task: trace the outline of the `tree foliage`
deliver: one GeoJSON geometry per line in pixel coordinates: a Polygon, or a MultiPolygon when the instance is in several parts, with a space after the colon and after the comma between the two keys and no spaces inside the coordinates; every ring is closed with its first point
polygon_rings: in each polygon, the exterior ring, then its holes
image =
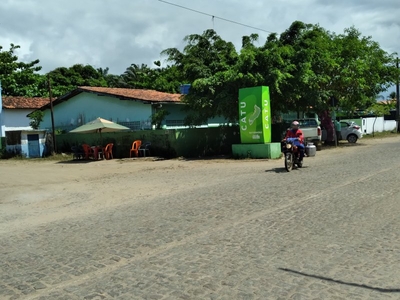
{"type": "Polygon", "coordinates": [[[270,86],[272,112],[276,114],[280,112],[313,110],[318,113],[327,111],[333,107],[333,99],[337,99],[334,104],[345,110],[352,111],[370,106],[375,96],[388,88],[395,78],[394,57],[385,52],[369,37],[363,37],[359,31],[352,27],[345,30],[343,34],[330,33],[318,25],[307,24],[297,21],[279,36],[272,33],[262,46],[256,46],[258,35],[243,36],[241,49],[238,53],[230,42],[225,41],[212,30],[207,30],[201,35],[188,35],[185,40],[187,43],[182,52],[175,48],[163,51],[183,75],[187,82],[192,84],[189,95],[185,96],[185,101],[191,109],[193,117],[187,121],[191,123],[201,123],[210,118],[221,115],[232,121],[238,120],[237,102],[239,89],[250,86],[265,85],[270,86]]]}
{"type": "Polygon", "coordinates": [[[333,91],[340,100],[340,104],[343,109],[352,112],[356,109],[365,108],[373,104],[378,94],[386,90],[394,81],[396,71],[394,63],[395,61],[394,54],[390,55],[383,51],[376,42],[372,41],[371,37],[363,37],[359,31],[352,27],[345,30],[344,34],[336,36],[334,40],[337,51],[337,59],[340,67],[336,75],[333,87],[333,91]]]}
{"type": "Polygon", "coordinates": [[[37,65],[39,63],[39,59],[26,63],[19,61],[18,57],[15,53],[20,46],[12,44],[11,43],[9,51],[4,51],[2,46],[0,46],[0,77],[2,88],[2,94],[13,96],[28,96],[32,97],[41,95],[42,91],[39,90],[38,81],[40,83],[41,77],[37,72],[41,70],[41,67],[37,65]]]}
{"type": "Polygon", "coordinates": [[[44,112],[40,110],[37,110],[33,112],[29,115],[29,117],[31,120],[29,124],[33,129],[39,129],[39,127],[42,121],[43,121],[44,113],[44,112]]]}
{"type": "Polygon", "coordinates": [[[70,67],[59,67],[42,76],[38,73],[41,68],[38,60],[27,63],[20,62],[14,51],[20,47],[12,44],[9,51],[3,51],[0,45],[0,78],[2,82],[3,94],[21,96],[48,96],[47,75],[51,77],[53,95],[56,97],[69,92],[78,86],[99,86],[150,89],[166,92],[177,93],[181,84],[191,84],[190,93],[183,98],[188,112],[186,123],[191,125],[204,123],[207,119],[220,116],[234,122],[238,121],[238,89],[247,87],[264,85],[270,87],[272,113],[277,116],[280,112],[313,110],[322,116],[327,125],[331,125],[329,111],[334,107],[351,113],[358,109],[365,109],[373,105],[378,94],[384,91],[395,82],[400,70],[396,69],[394,55],[385,52],[369,37],[365,37],[354,27],[345,29],[341,34],[332,33],[317,25],[294,21],[290,27],[279,35],[275,33],[269,35],[265,41],[260,41],[257,34],[242,37],[241,49],[237,50],[232,43],[223,39],[213,30],[207,30],[200,34],[188,35],[184,40],[186,44],[182,51],[176,48],[165,49],[162,53],[170,64],[162,67],[160,61],[155,61],[153,67],[143,64],[132,63],[122,74],[109,74],[109,68],[94,68],[89,65],[76,64],[70,67]]]}
{"type": "Polygon", "coordinates": [[[187,123],[192,124],[198,124],[203,122],[210,117],[223,114],[229,117],[229,111],[223,112],[224,109],[233,110],[238,108],[233,108],[231,104],[233,99],[229,98],[232,89],[235,85],[235,80],[237,76],[235,73],[235,64],[238,58],[238,55],[233,44],[225,41],[212,30],[207,30],[202,35],[196,34],[190,35],[185,38],[187,44],[182,53],[176,48],[165,49],[162,53],[168,56],[168,60],[174,63],[178,70],[182,75],[186,82],[191,83],[191,88],[189,94],[185,97],[184,102],[188,104],[190,111],[188,116],[187,123]],[[228,107],[225,102],[228,102],[228,107]]]}
{"type": "Polygon", "coordinates": [[[131,64],[121,76],[116,76],[110,86],[115,87],[142,89],[149,89],[166,92],[175,93],[179,92],[180,81],[182,78],[179,73],[176,66],[169,66],[162,68],[160,61],[153,62],[158,68],[151,68],[145,64],[137,65],[139,64],[131,64]]]}
{"type": "Polygon", "coordinates": [[[165,109],[158,109],[151,115],[152,125],[155,125],[157,130],[161,128],[161,125],[164,120],[164,119],[171,113],[165,109]]]}
{"type": "MultiPolygon", "coordinates": [[[[88,86],[107,87],[108,85],[106,78],[107,74],[107,71],[102,69],[96,69],[89,65],[76,64],[68,68],[64,67],[60,67],[48,73],[51,79],[52,90],[52,94],[56,97],[60,96],[69,92],[79,86],[88,86]]],[[[47,82],[41,86],[45,90],[47,82]]]]}

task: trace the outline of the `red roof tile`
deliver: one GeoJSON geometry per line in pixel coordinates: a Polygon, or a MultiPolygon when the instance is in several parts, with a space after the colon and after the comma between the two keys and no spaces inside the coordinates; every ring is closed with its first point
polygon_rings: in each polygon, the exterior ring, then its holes
{"type": "Polygon", "coordinates": [[[80,90],[105,94],[113,96],[128,98],[134,100],[138,100],[154,102],[180,102],[182,94],[174,94],[156,91],[155,90],[135,89],[119,88],[93,87],[83,86],[79,88],[80,90]]]}
{"type": "Polygon", "coordinates": [[[42,98],[36,97],[32,98],[19,96],[3,96],[2,99],[2,107],[6,109],[37,109],[49,103],[49,99],[47,98],[42,98]]]}
{"type": "Polygon", "coordinates": [[[393,100],[384,100],[377,102],[379,103],[388,105],[389,104],[394,104],[398,101],[395,99],[391,99],[393,100]]]}

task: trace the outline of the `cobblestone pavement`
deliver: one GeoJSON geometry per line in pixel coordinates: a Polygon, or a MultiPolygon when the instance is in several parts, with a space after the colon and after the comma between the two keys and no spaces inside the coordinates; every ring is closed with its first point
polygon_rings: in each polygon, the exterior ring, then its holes
{"type": "MultiPolygon", "coordinates": [[[[388,138],[347,148],[320,151],[315,158],[305,158],[305,167],[288,173],[282,169],[283,161],[180,162],[176,161],[154,162],[155,169],[132,177],[132,184],[120,186],[121,191],[136,197],[134,187],[149,181],[160,187],[156,193],[141,194],[145,201],[124,201],[121,205],[87,213],[85,217],[73,216],[33,226],[20,227],[10,232],[0,231],[0,299],[269,299],[400,299],[400,139],[388,138]],[[177,168],[173,173],[156,169],[167,164],[196,165],[194,169],[177,168]]],[[[122,179],[123,174],[113,174],[105,184],[100,177],[93,179],[99,196],[113,184],[122,179]]],[[[39,186],[31,190],[32,197],[41,190],[39,186]]],[[[125,163],[120,168],[133,168],[135,164],[125,163]]],[[[82,185],[82,194],[74,194],[77,201],[86,191],[82,185]]],[[[11,220],[0,223],[5,228],[11,220]]],[[[73,186],[79,183],[71,181],[67,184],[73,186]]],[[[3,173],[0,178],[3,182],[6,177],[3,173]]]]}

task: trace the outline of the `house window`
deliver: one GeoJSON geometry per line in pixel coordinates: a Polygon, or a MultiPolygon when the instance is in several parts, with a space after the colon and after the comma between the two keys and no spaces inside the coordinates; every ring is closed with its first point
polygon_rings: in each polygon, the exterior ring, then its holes
{"type": "Polygon", "coordinates": [[[166,120],[166,125],[169,126],[185,126],[184,124],[184,120],[166,120]]]}
{"type": "Polygon", "coordinates": [[[141,122],[139,121],[132,121],[130,122],[119,122],[119,124],[127,127],[131,129],[132,130],[141,130],[141,122]]]}
{"type": "Polygon", "coordinates": [[[141,130],[152,129],[151,122],[147,120],[145,121],[134,121],[122,122],[118,122],[118,124],[125,126],[132,130],[136,131],[137,130],[141,130]]]}
{"type": "Polygon", "coordinates": [[[20,145],[21,143],[21,131],[6,131],[6,141],[7,145],[20,145]]]}

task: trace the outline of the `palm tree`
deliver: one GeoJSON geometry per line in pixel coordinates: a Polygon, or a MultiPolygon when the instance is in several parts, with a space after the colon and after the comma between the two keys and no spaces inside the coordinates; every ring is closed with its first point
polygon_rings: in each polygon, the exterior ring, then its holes
{"type": "Polygon", "coordinates": [[[153,83],[155,79],[154,76],[156,76],[159,70],[149,68],[146,64],[141,64],[140,66],[136,64],[131,64],[121,76],[120,84],[125,87],[132,88],[151,88],[153,83]]]}

